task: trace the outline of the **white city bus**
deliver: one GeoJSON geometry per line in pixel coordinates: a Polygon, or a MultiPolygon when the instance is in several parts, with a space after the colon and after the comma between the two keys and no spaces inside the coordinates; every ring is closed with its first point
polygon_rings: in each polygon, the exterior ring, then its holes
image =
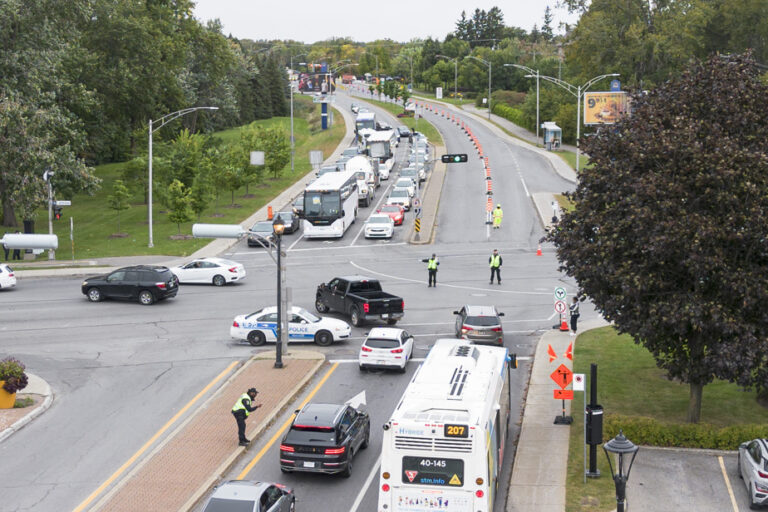
{"type": "Polygon", "coordinates": [[[384,427],[378,506],[378,512],[492,512],[507,439],[510,403],[509,372],[512,360],[505,348],[475,345],[453,339],[443,339],[437,341],[411,381],[391,417],[384,427]]]}
{"type": "Polygon", "coordinates": [[[356,173],[346,171],[327,173],[321,176],[305,188],[304,195],[303,230],[303,237],[312,238],[343,237],[344,233],[355,221],[357,215],[358,197],[356,173]]]}

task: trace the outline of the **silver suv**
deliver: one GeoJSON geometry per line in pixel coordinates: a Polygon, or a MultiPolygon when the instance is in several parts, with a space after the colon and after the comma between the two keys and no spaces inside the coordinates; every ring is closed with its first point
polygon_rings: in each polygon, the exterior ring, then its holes
{"type": "Polygon", "coordinates": [[[501,318],[505,313],[498,312],[494,306],[482,306],[466,305],[459,310],[452,312],[457,315],[455,333],[457,338],[461,338],[469,340],[475,343],[486,343],[503,346],[503,330],[501,318]]]}

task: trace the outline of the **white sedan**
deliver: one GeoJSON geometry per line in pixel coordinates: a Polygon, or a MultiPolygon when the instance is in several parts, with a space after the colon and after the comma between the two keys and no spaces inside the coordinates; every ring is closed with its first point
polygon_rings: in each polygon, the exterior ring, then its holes
{"type": "Polygon", "coordinates": [[[404,373],[408,361],[412,358],[414,341],[411,335],[403,329],[395,328],[373,328],[361,346],[359,354],[359,367],[361,371],[371,368],[395,368],[404,373]]]}
{"type": "MultiPolygon", "coordinates": [[[[319,317],[303,308],[293,307],[288,314],[288,342],[304,341],[313,342],[321,346],[328,346],[334,342],[349,338],[352,329],[349,324],[341,320],[325,317],[319,317]]],[[[275,342],[277,338],[277,307],[266,307],[251,314],[236,316],[230,329],[231,338],[248,341],[252,346],[260,346],[267,342],[275,342]]]]}
{"type": "Polygon", "coordinates": [[[0,289],[11,288],[16,287],[16,278],[12,269],[9,265],[5,264],[0,264],[0,289]]]}
{"type": "Polygon", "coordinates": [[[410,198],[414,196],[416,192],[416,185],[412,179],[408,177],[401,177],[395,183],[394,188],[403,188],[409,191],[410,198]]]}
{"type": "Polygon", "coordinates": [[[394,204],[402,206],[408,212],[411,208],[411,204],[410,195],[407,189],[398,188],[394,188],[387,199],[386,204],[394,204]]]}
{"type": "Polygon", "coordinates": [[[372,214],[365,223],[364,232],[365,238],[391,238],[394,233],[394,223],[391,217],[387,214],[378,214],[372,214]]]}
{"type": "Polygon", "coordinates": [[[246,272],[244,266],[240,263],[224,259],[210,257],[212,258],[203,258],[194,260],[183,265],[171,268],[172,273],[177,276],[179,282],[183,284],[190,283],[210,283],[216,286],[222,286],[226,283],[245,280],[246,272]]]}

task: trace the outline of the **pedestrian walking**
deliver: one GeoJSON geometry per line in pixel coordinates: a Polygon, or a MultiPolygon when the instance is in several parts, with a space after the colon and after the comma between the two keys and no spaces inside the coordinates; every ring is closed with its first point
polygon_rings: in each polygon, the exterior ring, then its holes
{"type": "MultiPolygon", "coordinates": [[[[19,260],[23,259],[21,257],[20,249],[14,249],[13,252],[12,259],[15,260],[19,260]]],[[[19,232],[17,229],[16,234],[20,234],[20,230],[19,232]]]]}
{"type": "Polygon", "coordinates": [[[247,446],[250,441],[246,438],[245,433],[246,426],[245,421],[249,414],[259,408],[263,404],[251,404],[259,392],[254,388],[249,388],[247,392],[240,396],[231,411],[236,420],[238,429],[239,446],[247,446]]]}
{"type": "Polygon", "coordinates": [[[428,287],[436,287],[436,276],[439,264],[440,264],[436,256],[437,255],[433,253],[431,258],[421,260],[422,262],[427,263],[428,275],[428,287]]]}
{"type": "Polygon", "coordinates": [[[493,210],[493,228],[495,229],[499,229],[501,225],[503,217],[503,212],[500,204],[497,204],[497,208],[493,210]]]}
{"type": "Polygon", "coordinates": [[[499,253],[497,249],[494,249],[492,254],[489,258],[489,264],[491,271],[490,283],[488,284],[493,284],[494,272],[497,279],[498,284],[501,284],[500,272],[500,268],[502,264],[502,258],[499,253]]]}
{"type": "Polygon", "coordinates": [[[574,296],[572,304],[570,306],[570,318],[571,336],[576,336],[578,319],[580,315],[579,308],[579,302],[578,297],[574,296]]]}

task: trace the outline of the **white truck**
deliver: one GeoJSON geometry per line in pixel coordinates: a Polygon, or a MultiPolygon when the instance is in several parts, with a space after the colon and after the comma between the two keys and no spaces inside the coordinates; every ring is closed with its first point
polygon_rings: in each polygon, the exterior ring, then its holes
{"type": "Polygon", "coordinates": [[[379,163],[379,171],[381,179],[388,179],[390,173],[394,163],[394,155],[395,149],[399,144],[399,139],[395,130],[374,131],[366,138],[366,151],[370,158],[379,163]]]}
{"type": "Polygon", "coordinates": [[[375,190],[377,186],[377,176],[375,172],[372,163],[368,157],[364,155],[360,155],[350,159],[346,163],[345,170],[350,171],[355,173],[357,178],[358,196],[359,204],[367,207],[373,202],[375,195],[375,190]]]}

